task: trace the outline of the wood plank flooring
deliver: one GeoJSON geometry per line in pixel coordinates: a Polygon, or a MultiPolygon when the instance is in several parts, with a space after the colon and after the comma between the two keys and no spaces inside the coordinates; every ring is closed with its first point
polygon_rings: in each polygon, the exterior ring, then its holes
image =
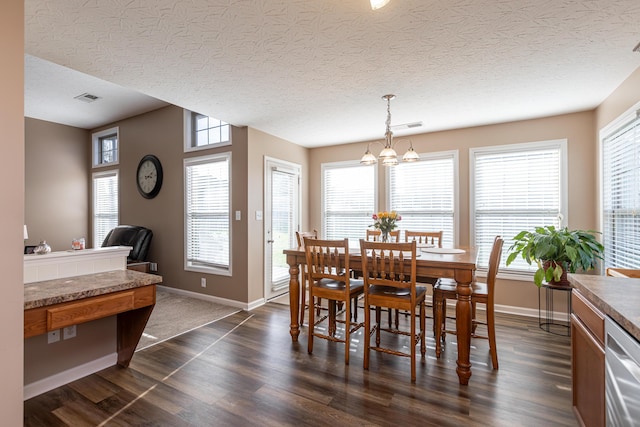
{"type": "MultiPolygon", "coordinates": [[[[251,312],[241,312],[136,353],[128,370],[114,366],[24,402],[24,426],[326,426],[461,426],[577,426],[571,407],[570,339],[540,331],[536,319],[499,315],[497,322],[498,349],[500,370],[492,371],[487,340],[473,340],[471,353],[473,374],[467,387],[459,385],[455,369],[455,337],[449,336],[441,360],[434,359],[434,339],[429,337],[427,355],[423,362],[418,355],[417,383],[411,384],[409,359],[372,352],[370,370],[362,369],[363,327],[352,337],[350,365],[344,366],[344,345],[320,339],[314,339],[314,354],[308,355],[306,327],[302,331],[299,342],[292,344],[289,333],[289,312],[287,306],[270,303],[251,312]]],[[[399,346],[403,345],[402,337],[397,337],[399,346]]]]}

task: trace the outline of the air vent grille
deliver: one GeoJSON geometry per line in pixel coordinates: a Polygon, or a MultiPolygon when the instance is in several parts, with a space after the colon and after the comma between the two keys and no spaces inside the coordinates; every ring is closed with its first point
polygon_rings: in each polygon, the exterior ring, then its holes
{"type": "Polygon", "coordinates": [[[73,98],[86,103],[90,103],[100,99],[100,97],[92,94],[86,93],[82,93],[84,94],[79,95],[73,98]]]}

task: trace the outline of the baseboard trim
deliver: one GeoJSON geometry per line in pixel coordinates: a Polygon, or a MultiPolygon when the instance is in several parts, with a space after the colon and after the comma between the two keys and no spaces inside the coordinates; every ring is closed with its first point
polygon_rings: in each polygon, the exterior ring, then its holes
{"type": "Polygon", "coordinates": [[[238,301],[204,294],[196,292],[159,285],[156,286],[158,288],[164,291],[181,295],[193,298],[221,304],[241,309],[247,311],[249,311],[265,304],[263,297],[250,303],[243,303],[238,301]]]}
{"type": "Polygon", "coordinates": [[[31,383],[24,386],[23,391],[24,400],[26,400],[84,377],[114,365],[117,363],[117,352],[113,353],[83,364],[31,383]]]}

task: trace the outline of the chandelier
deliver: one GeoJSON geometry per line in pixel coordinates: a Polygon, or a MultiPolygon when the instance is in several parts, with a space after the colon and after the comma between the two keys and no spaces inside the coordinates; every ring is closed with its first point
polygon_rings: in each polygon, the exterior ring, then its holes
{"type": "MultiPolygon", "coordinates": [[[[395,150],[396,143],[393,142],[393,134],[390,128],[391,124],[390,101],[396,97],[393,94],[383,95],[382,99],[387,100],[387,112],[386,127],[384,147],[377,158],[371,153],[370,149],[371,143],[368,143],[367,150],[361,159],[360,164],[369,165],[375,164],[379,160],[386,166],[393,166],[398,164],[397,154],[395,150]]],[[[402,157],[402,161],[407,162],[414,162],[419,160],[419,156],[415,151],[410,140],[409,141],[409,148],[402,157]]],[[[375,141],[378,143],[382,145],[382,143],[375,141]]]]}
{"type": "Polygon", "coordinates": [[[376,10],[381,8],[388,4],[390,0],[370,0],[372,10],[376,10]]]}

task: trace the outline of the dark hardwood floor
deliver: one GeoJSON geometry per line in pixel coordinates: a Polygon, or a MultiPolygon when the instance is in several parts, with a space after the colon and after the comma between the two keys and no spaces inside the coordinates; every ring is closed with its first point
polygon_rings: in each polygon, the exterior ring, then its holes
{"type": "MultiPolygon", "coordinates": [[[[455,337],[448,336],[442,359],[434,359],[434,339],[429,337],[427,355],[423,363],[418,355],[417,383],[411,384],[409,359],[372,352],[370,371],[362,369],[363,327],[352,337],[350,366],[344,365],[344,345],[315,338],[313,355],[307,354],[307,335],[304,327],[298,343],[292,343],[289,334],[289,312],[287,306],[270,303],[251,312],[241,312],[136,353],[128,370],[114,366],[24,402],[24,426],[31,426],[298,426],[394,425],[409,426],[577,426],[571,408],[570,339],[540,331],[536,319],[498,314],[497,329],[500,370],[492,371],[487,340],[472,340],[472,374],[468,387],[459,385],[455,369],[455,337]]],[[[398,336],[398,346],[404,343],[398,336]]]]}

